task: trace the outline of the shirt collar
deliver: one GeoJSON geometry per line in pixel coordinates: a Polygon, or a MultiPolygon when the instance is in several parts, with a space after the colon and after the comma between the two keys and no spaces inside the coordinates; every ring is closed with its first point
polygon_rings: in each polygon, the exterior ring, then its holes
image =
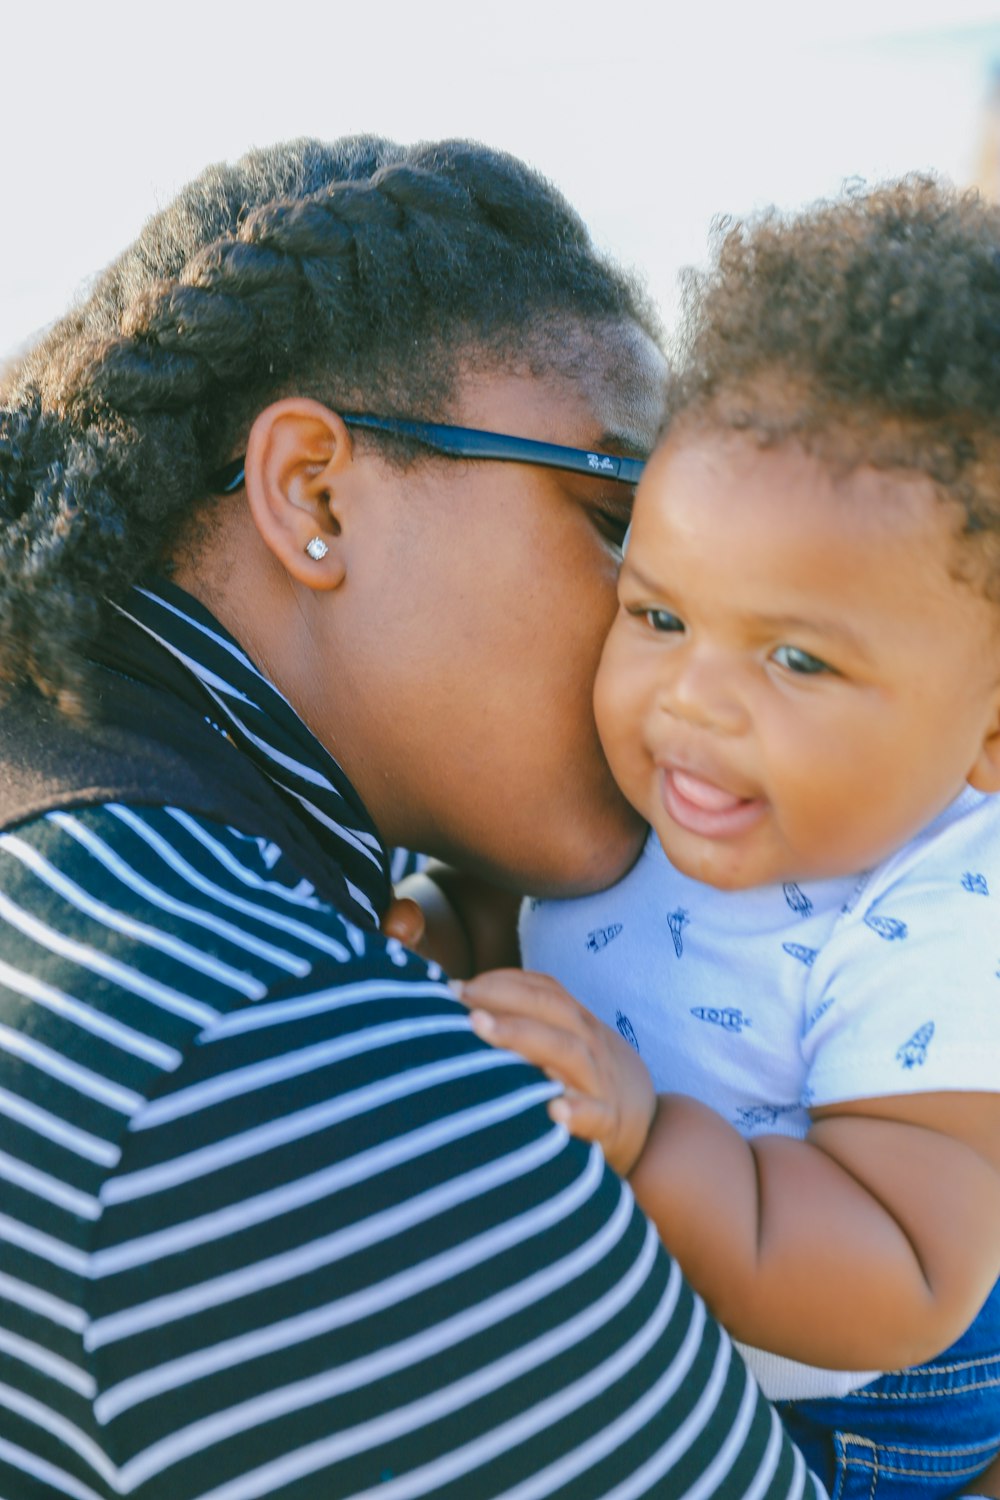
{"type": "MultiPolygon", "coordinates": [[[[331,843],[331,855],[342,867],[352,894],[377,922],[391,892],[388,855],[365,808],[343,770],[311,732],[278,689],[266,677],[238,643],[200,602],[170,581],[157,577],[133,588],[117,612],[164,650],[189,673],[208,722],[230,739],[266,775],[323,842],[331,843]]],[[[155,681],[155,653],[144,652],[141,676],[155,681]]]]}

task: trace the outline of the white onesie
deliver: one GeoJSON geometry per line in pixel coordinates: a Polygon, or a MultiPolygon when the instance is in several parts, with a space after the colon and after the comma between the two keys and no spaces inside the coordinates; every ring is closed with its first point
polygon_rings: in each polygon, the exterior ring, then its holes
{"type": "MultiPolygon", "coordinates": [[[[772,1132],[802,1138],[809,1126],[808,1108],[844,1100],[951,1089],[1000,1091],[1000,798],[968,790],[903,849],[864,875],[728,892],[694,882],[671,867],[653,835],[631,874],[606,892],[570,901],[525,902],[520,929],[524,967],[552,974],[577,998],[634,1046],[647,1064],[657,1092],[685,1092],[712,1106],[745,1136],[772,1132]]],[[[880,1373],[818,1370],[759,1351],[743,1350],[771,1398],[842,1395],[880,1373]]]]}

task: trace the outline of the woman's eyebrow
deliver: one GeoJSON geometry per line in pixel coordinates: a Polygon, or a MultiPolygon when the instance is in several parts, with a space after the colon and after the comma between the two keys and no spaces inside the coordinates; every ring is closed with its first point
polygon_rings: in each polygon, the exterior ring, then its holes
{"type": "MultiPolygon", "coordinates": [[[[593,447],[598,451],[604,451],[613,454],[645,460],[649,458],[654,446],[654,439],[639,436],[637,432],[619,429],[613,431],[607,430],[602,433],[593,447]]],[[[591,451],[588,444],[587,451],[591,451]]]]}

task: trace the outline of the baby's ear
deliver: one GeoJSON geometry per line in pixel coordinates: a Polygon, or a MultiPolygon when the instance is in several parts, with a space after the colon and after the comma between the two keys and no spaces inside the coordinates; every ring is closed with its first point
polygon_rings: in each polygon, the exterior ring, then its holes
{"type": "Polygon", "coordinates": [[[994,706],[994,717],[988,726],[974,764],[967,777],[967,781],[973,788],[982,792],[992,794],[1000,792],[1000,694],[998,694],[998,701],[994,706]]]}

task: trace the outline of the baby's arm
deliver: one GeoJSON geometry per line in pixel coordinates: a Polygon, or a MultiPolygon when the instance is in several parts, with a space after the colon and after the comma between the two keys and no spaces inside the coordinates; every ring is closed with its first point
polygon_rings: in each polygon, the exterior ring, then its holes
{"type": "Polygon", "coordinates": [[[644,1066],[629,1046],[547,977],[508,971],[479,976],[461,988],[477,1031],[494,1044],[515,1049],[567,1086],[549,1108],[574,1134],[600,1142],[611,1165],[623,1174],[697,1290],[735,1337],[788,1357],[833,1368],[900,1368],[934,1356],[969,1325],[1000,1273],[1000,1094],[937,1093],[868,1100],[817,1109],[805,1141],[773,1135],[745,1140],[712,1109],[682,1094],[655,1096],[644,1066]]]}

